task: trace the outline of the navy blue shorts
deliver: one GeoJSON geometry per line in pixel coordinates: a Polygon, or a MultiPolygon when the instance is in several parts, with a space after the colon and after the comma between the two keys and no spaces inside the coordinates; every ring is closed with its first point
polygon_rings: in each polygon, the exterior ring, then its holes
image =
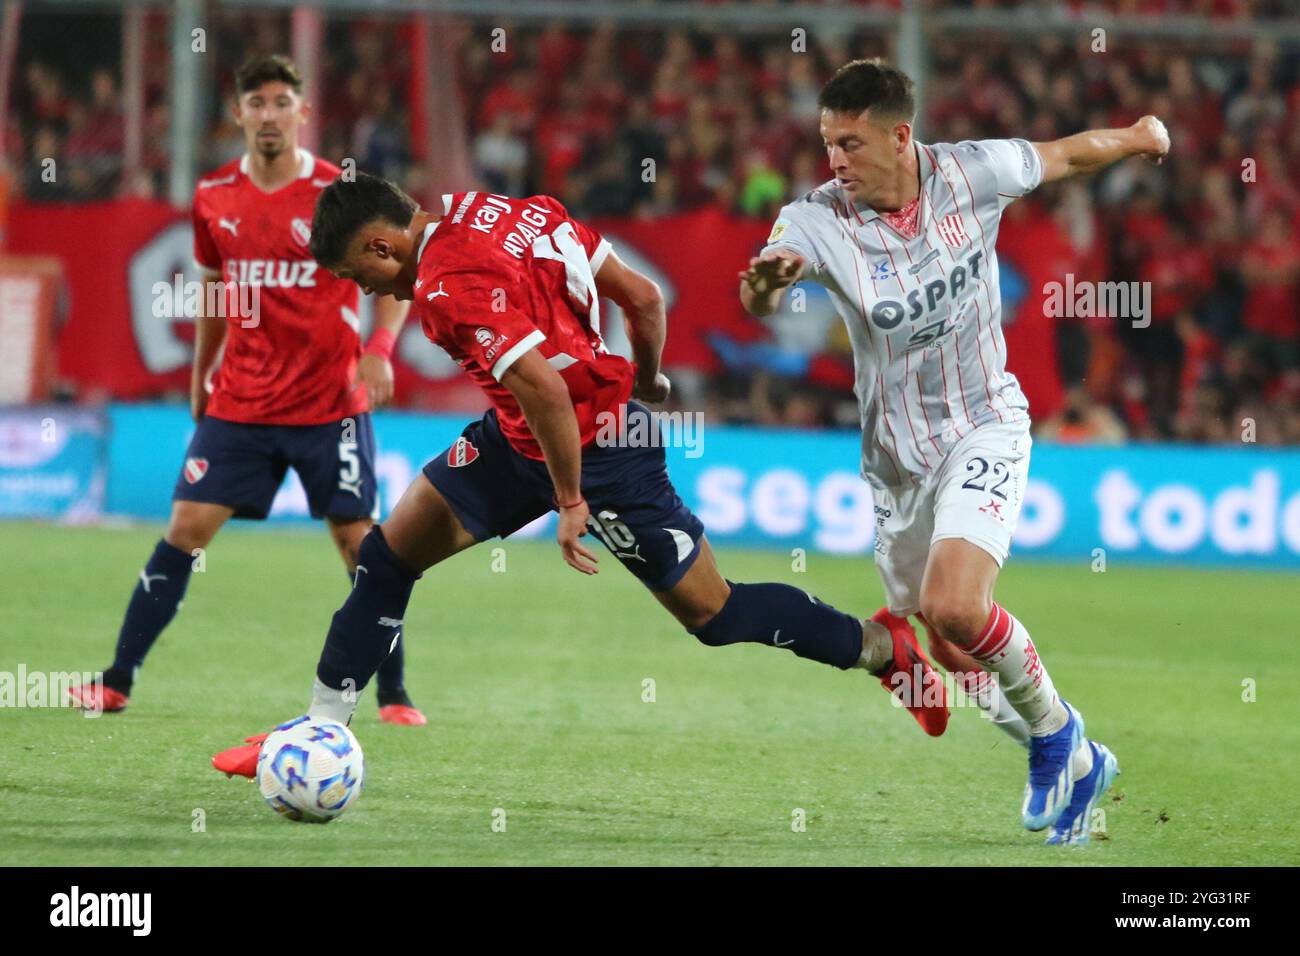
{"type": "Polygon", "coordinates": [[[375,442],[369,413],[362,413],[327,424],[300,426],[238,423],[206,416],[196,425],[172,499],[210,503],[232,507],[237,518],[265,519],[288,468],[293,467],[302,482],[313,518],[377,518],[377,488],[374,468],[375,442]]]}
{"type": "MultiPolygon", "coordinates": [[[[680,499],[668,478],[663,447],[590,446],[583,453],[581,487],[590,511],[588,527],[622,563],[652,591],[664,592],[675,586],[697,558],[704,526],[680,499]]],[[[552,509],[554,489],[544,462],[527,458],[514,449],[500,432],[495,410],[490,410],[482,419],[468,425],[454,445],[424,466],[423,474],[446,499],[467,531],[480,541],[499,536],[504,538],[552,509]]],[[[630,401],[627,414],[629,433],[636,415],[649,413],[644,406],[630,401]]]]}

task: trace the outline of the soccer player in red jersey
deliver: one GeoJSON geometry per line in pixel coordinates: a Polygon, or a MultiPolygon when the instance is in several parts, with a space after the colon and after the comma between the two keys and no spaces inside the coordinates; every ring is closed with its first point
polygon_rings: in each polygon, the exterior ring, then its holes
{"type": "MultiPolygon", "coordinates": [[[[579,538],[591,531],[690,633],[707,646],[758,642],[843,669],[861,668],[877,676],[932,736],[942,733],[949,717],[943,685],[910,633],[865,624],[787,584],[735,584],[721,577],[700,522],[678,497],[667,475],[661,443],[655,422],[640,401],[662,402],[671,386],[659,368],[666,327],[663,297],[654,283],[622,262],[604,239],[547,196],[518,199],[476,192],[443,196],[438,211],[423,211],[393,184],[361,174],[355,182],[336,181],[320,195],[313,224],[312,252],[325,268],[369,291],[411,300],[427,336],[451,354],[490,398],[494,407],[422,470],[384,523],[362,541],[356,586],[333,619],[318,666],[309,714],[347,723],[355,706],[355,689],[363,688],[399,636],[412,587],[425,570],[484,539],[507,536],[550,510],[559,511],[557,538],[565,561],[582,574],[596,574],[598,560],[579,538]],[[636,365],[607,351],[601,335],[600,298],[609,298],[623,308],[636,365]]],[[[260,737],[213,757],[214,767],[230,774],[254,775],[260,737]]]]}
{"type": "MultiPolygon", "coordinates": [[[[341,171],[298,147],[298,131],[309,115],[297,69],[286,57],[275,55],[254,59],[237,72],[233,117],[243,130],[248,153],[197,183],[193,207],[195,257],[216,313],[198,317],[190,406],[197,426],[176,484],[169,526],[142,572],[127,609],[112,664],[102,682],[71,689],[72,698],[87,708],[118,712],[126,706],[135,676],[151,646],[179,609],[195,560],[230,517],[264,519],[289,466],[301,477],[313,517],[323,518],[350,574],[355,574],[359,548],[379,512],[370,408],[390,399],[394,382],[389,357],[409,307],[386,295],[376,303],[376,329],[363,353],[358,330],[358,288],[318,267],[310,252],[310,225],[317,197],[341,171]]],[[[403,649],[397,643],[379,673],[379,710],[384,721],[401,724],[426,723],[403,689],[403,649]]]]}

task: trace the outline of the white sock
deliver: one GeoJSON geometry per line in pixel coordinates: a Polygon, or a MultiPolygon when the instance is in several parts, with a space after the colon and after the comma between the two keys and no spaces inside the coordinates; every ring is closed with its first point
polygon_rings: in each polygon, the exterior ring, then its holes
{"type": "Polygon", "coordinates": [[[307,712],[309,716],[326,718],[345,725],[349,724],[356,707],[356,692],[348,690],[336,690],[328,687],[316,678],[313,683],[312,700],[307,712]]]}
{"type": "Polygon", "coordinates": [[[893,640],[888,629],[883,625],[873,621],[864,621],[864,631],[863,650],[856,667],[865,669],[872,673],[882,670],[893,660],[894,654],[893,640]]]}
{"type": "Polygon", "coordinates": [[[985,628],[976,641],[964,650],[998,678],[997,682],[1008,703],[1025,722],[1031,735],[1044,736],[1061,729],[1068,722],[1068,713],[1058,697],[1051,679],[1041,662],[1028,632],[1018,620],[995,603],[985,628]]]}
{"type": "Polygon", "coordinates": [[[1022,717],[1014,710],[1004,694],[999,690],[997,680],[987,671],[954,674],[959,685],[970,699],[974,701],[985,717],[1022,747],[1028,747],[1030,734],[1028,726],[1022,717]]]}
{"type": "Polygon", "coordinates": [[[1093,768],[1093,752],[1089,741],[1085,739],[1072,755],[1072,780],[1077,781],[1087,776],[1093,768]]]}

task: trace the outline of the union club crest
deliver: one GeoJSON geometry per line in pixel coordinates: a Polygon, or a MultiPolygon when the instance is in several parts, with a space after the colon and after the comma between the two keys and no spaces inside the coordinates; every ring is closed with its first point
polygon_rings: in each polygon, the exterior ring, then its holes
{"type": "Polygon", "coordinates": [[[188,457],[185,462],[183,472],[186,481],[191,485],[195,484],[205,476],[209,467],[209,462],[206,458],[188,457]]]}
{"type": "Polygon", "coordinates": [[[964,229],[964,222],[961,214],[949,214],[942,219],[937,227],[940,235],[949,247],[958,248],[965,244],[968,239],[964,229]]]}

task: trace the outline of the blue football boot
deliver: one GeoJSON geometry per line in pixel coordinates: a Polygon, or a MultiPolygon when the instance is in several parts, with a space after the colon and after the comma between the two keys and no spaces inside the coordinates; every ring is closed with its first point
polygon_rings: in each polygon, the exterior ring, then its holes
{"type": "Polygon", "coordinates": [[[1055,824],[1070,802],[1074,787],[1071,771],[1071,755],[1084,742],[1084,720],[1072,706],[1062,701],[1070,718],[1060,730],[1046,736],[1030,736],[1029,770],[1022,808],[1022,823],[1030,831],[1039,831],[1055,824]]]}
{"type": "Polygon", "coordinates": [[[1091,818],[1094,807],[1109,788],[1120,771],[1116,757],[1107,747],[1094,741],[1089,741],[1093,758],[1092,768],[1088,775],[1075,782],[1071,800],[1057,821],[1045,842],[1050,845],[1083,845],[1090,841],[1091,818]]]}

